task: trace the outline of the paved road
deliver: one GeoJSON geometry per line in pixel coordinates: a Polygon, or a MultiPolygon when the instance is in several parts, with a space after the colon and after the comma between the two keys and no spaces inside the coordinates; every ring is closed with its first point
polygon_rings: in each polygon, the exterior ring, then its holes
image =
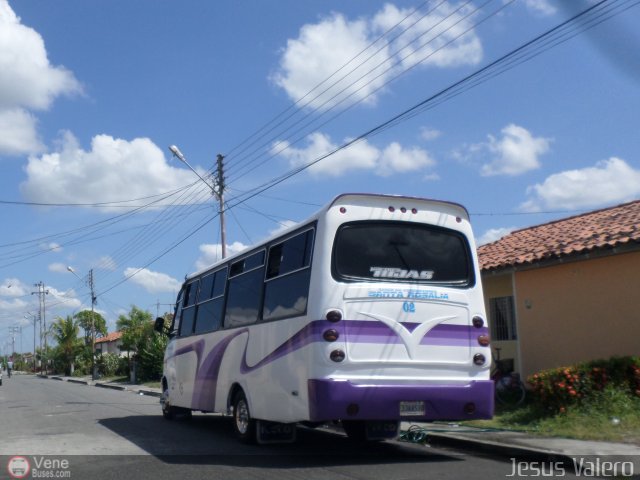
{"type": "Polygon", "coordinates": [[[167,421],[162,418],[157,398],[28,376],[12,376],[0,389],[0,478],[7,478],[7,463],[13,455],[22,455],[29,461],[32,470],[45,459],[58,461],[56,472],[69,471],[70,478],[123,479],[169,478],[192,479],[208,478],[221,479],[327,479],[378,480],[440,478],[444,479],[477,478],[504,478],[513,471],[509,459],[470,456],[454,451],[396,442],[387,442],[365,446],[352,444],[343,435],[319,430],[298,429],[298,442],[292,445],[249,446],[238,443],[233,437],[229,418],[197,414],[191,421],[167,421]]]}

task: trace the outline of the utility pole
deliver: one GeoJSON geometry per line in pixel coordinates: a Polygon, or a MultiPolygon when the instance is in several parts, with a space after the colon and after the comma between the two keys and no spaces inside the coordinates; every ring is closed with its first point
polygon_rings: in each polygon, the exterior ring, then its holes
{"type": "Polygon", "coordinates": [[[224,192],[225,188],[224,169],[223,162],[224,156],[220,154],[217,154],[217,174],[216,185],[217,189],[214,189],[214,195],[219,199],[219,210],[221,233],[221,255],[223,259],[226,258],[226,227],[224,213],[224,192]]]}
{"type": "Polygon", "coordinates": [[[224,192],[225,188],[224,169],[223,162],[224,156],[220,154],[217,155],[217,172],[214,185],[213,185],[202,177],[187,161],[185,157],[176,145],[172,145],[168,148],[174,156],[180,161],[184,163],[194,173],[211,189],[213,196],[217,198],[219,202],[219,211],[221,234],[221,254],[222,258],[226,258],[226,230],[224,214],[224,192]]]}
{"type": "Polygon", "coordinates": [[[31,316],[33,320],[33,330],[34,328],[33,335],[33,371],[35,374],[36,368],[36,330],[37,318],[38,318],[35,314],[29,313],[28,313],[23,317],[28,320],[31,316]]]}
{"type": "Polygon", "coordinates": [[[15,346],[15,337],[17,333],[18,333],[22,334],[21,330],[23,329],[19,326],[10,326],[9,329],[12,340],[12,356],[16,353],[15,346]]]}
{"type": "MultiPolygon", "coordinates": [[[[49,294],[49,290],[46,290],[44,285],[42,281],[33,285],[38,288],[38,292],[31,292],[32,295],[37,294],[39,298],[39,307],[40,329],[40,344],[42,349],[44,337],[43,361],[45,373],[47,370],[46,361],[45,357],[47,352],[47,343],[46,320],[46,309],[45,296],[49,294]]],[[[34,353],[35,356],[35,350],[34,353]]]]}
{"type": "Polygon", "coordinates": [[[92,362],[92,379],[95,380],[97,379],[96,371],[95,352],[95,319],[94,314],[95,310],[95,306],[97,299],[95,292],[93,268],[89,270],[89,275],[88,280],[90,289],[91,297],[91,340],[92,362]]]}

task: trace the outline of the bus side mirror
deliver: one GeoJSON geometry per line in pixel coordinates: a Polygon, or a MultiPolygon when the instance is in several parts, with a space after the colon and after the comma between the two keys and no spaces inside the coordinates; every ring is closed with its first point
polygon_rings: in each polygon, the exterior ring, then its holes
{"type": "Polygon", "coordinates": [[[164,318],[160,317],[159,317],[155,319],[154,330],[155,331],[161,334],[165,334],[167,333],[164,326],[164,322],[165,322],[164,318]]]}

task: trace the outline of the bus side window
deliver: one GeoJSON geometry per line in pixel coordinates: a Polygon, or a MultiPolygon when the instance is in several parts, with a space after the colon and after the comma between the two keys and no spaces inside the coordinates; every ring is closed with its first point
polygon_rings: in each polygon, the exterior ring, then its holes
{"type": "Polygon", "coordinates": [[[176,300],[176,306],[171,328],[170,331],[170,336],[173,337],[177,335],[179,331],[182,313],[183,302],[183,298],[184,290],[181,290],[176,300]]]}
{"type": "Polygon", "coordinates": [[[272,246],[269,253],[263,312],[263,320],[273,320],[303,315],[306,313],[308,298],[311,271],[310,266],[313,241],[313,230],[309,230],[272,246]]]}
{"type": "Polygon", "coordinates": [[[180,325],[179,336],[187,336],[192,334],[195,320],[195,315],[197,307],[195,303],[197,296],[199,283],[199,279],[192,282],[186,286],[180,325]]]}
{"type": "Polygon", "coordinates": [[[228,284],[227,301],[224,322],[225,327],[235,327],[254,323],[258,320],[261,310],[264,281],[264,251],[260,251],[231,265],[228,284]]]}
{"type": "Polygon", "coordinates": [[[198,334],[218,330],[222,324],[222,310],[224,303],[224,296],[226,280],[226,268],[203,277],[200,288],[201,292],[198,299],[198,303],[195,326],[195,333],[198,334]]]}

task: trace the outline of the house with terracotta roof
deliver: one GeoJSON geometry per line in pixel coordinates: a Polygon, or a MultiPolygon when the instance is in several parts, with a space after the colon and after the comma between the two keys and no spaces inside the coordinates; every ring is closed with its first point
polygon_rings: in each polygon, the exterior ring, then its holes
{"type": "Polygon", "coordinates": [[[122,343],[122,332],[118,331],[117,332],[113,332],[103,337],[95,339],[95,345],[96,351],[100,354],[112,353],[116,354],[120,356],[126,356],[127,352],[121,349],[122,343]]]}
{"type": "Polygon", "coordinates": [[[492,243],[480,246],[478,250],[487,314],[494,348],[500,348],[500,359],[514,359],[514,369],[525,377],[540,370],[573,364],[577,362],[620,355],[640,355],[640,200],[631,202],[515,231],[492,243]]]}

